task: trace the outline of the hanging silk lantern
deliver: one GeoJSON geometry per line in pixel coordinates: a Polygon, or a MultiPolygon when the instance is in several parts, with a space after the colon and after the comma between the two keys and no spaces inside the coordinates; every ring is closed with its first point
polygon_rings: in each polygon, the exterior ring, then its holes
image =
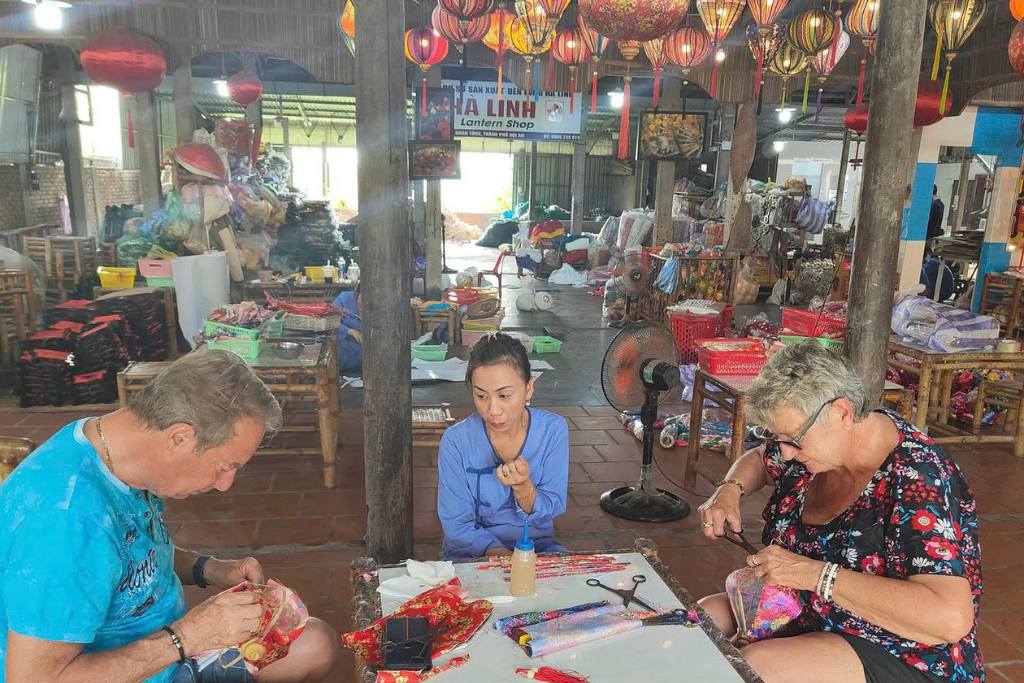
{"type": "Polygon", "coordinates": [[[582,37],[586,40],[587,46],[591,53],[591,59],[593,63],[591,86],[591,100],[590,113],[596,113],[597,105],[598,65],[605,52],[609,43],[608,38],[599,34],[588,26],[583,15],[577,14],[578,27],[580,28],[582,37]]]}
{"type": "MultiPolygon", "coordinates": [[[[846,16],[846,27],[851,36],[861,39],[869,54],[873,56],[875,51],[879,19],[879,0],[856,0],[846,16]]],[[[866,78],[867,54],[861,58],[858,81],[856,104],[862,103],[866,78]]]]}
{"type": "Polygon", "coordinates": [[[950,113],[953,103],[948,97],[943,103],[941,90],[936,82],[926,79],[920,82],[915,104],[914,128],[925,127],[936,123],[950,113]]]}
{"type": "Polygon", "coordinates": [[[243,109],[262,98],[264,85],[257,75],[243,69],[227,79],[227,88],[231,99],[243,109]]]}
{"type": "Polygon", "coordinates": [[[356,10],[352,0],[346,0],[339,23],[339,27],[342,33],[343,39],[351,53],[355,55],[356,17],[356,10]]]}
{"type": "Polygon", "coordinates": [[[755,21],[757,29],[766,29],[773,25],[787,5],[790,0],[747,0],[747,4],[755,21]]]}
{"type": "Polygon", "coordinates": [[[747,26],[746,34],[749,46],[757,64],[757,69],[755,77],[755,95],[760,95],[763,83],[763,73],[764,65],[771,62],[784,40],[784,29],[778,25],[774,25],[764,28],[754,25],[747,26]]]}
{"type": "Polygon", "coordinates": [[[559,21],[572,0],[534,0],[543,8],[548,19],[548,31],[553,33],[556,29],[559,21]]]}
{"type": "Polygon", "coordinates": [[[432,27],[451,43],[455,45],[456,49],[461,53],[468,44],[478,42],[485,36],[490,26],[488,16],[477,17],[464,23],[454,15],[438,5],[434,8],[432,15],[432,27]]]}
{"type": "MultiPolygon", "coordinates": [[[[712,51],[716,53],[744,11],[745,5],[745,0],[696,0],[697,9],[706,28],[712,39],[712,51]]],[[[717,97],[718,63],[717,58],[713,63],[709,93],[712,98],[717,97]]]]}
{"type": "Polygon", "coordinates": [[[642,49],[642,43],[638,40],[618,40],[617,45],[622,56],[628,62],[623,88],[623,103],[620,118],[619,140],[617,154],[619,159],[626,159],[629,152],[629,146],[631,106],[631,66],[633,61],[642,49]]]}
{"type": "Polygon", "coordinates": [[[642,47],[654,71],[654,85],[652,99],[652,106],[657,109],[660,101],[660,84],[662,71],[667,64],[667,57],[664,46],[665,41],[664,37],[643,42],[642,47]]]}
{"type": "Polygon", "coordinates": [[[1008,56],[1012,67],[1019,73],[1024,75],[1024,19],[1015,26],[1012,32],[1008,45],[1008,56]]]}
{"type": "Polygon", "coordinates": [[[631,40],[642,41],[662,37],[677,27],[689,9],[690,0],[645,0],[641,2],[631,2],[620,0],[579,0],[579,12],[591,29],[614,40],[631,40]]]}
{"type": "Polygon", "coordinates": [[[685,77],[691,70],[701,65],[709,56],[712,42],[710,36],[702,29],[690,27],[683,27],[665,37],[665,53],[669,62],[680,67],[685,77]]]}
{"type": "Polygon", "coordinates": [[[474,19],[488,15],[494,10],[495,4],[495,0],[438,0],[438,6],[456,17],[456,19],[467,24],[474,19]]]}
{"type": "Polygon", "coordinates": [[[942,49],[945,54],[947,62],[939,109],[944,111],[950,82],[953,61],[982,20],[986,12],[986,2],[982,0],[941,0],[930,8],[929,16],[932,26],[942,43],[942,49]]]}
{"type": "Polygon", "coordinates": [[[422,26],[405,31],[405,55],[408,60],[418,65],[422,71],[421,112],[423,116],[427,115],[426,99],[427,81],[426,74],[432,66],[441,62],[446,58],[449,48],[448,41],[431,27],[422,26]]]}
{"type": "MultiPolygon", "coordinates": [[[[553,36],[557,18],[551,23],[544,5],[540,0],[516,0],[515,5],[517,17],[523,24],[530,35],[531,40],[534,45],[542,45],[553,36]]],[[[554,59],[549,51],[547,74],[547,89],[553,89],[554,71],[554,59]]],[[[536,87],[533,95],[536,97],[536,87]]]]}
{"type": "Polygon", "coordinates": [[[495,52],[498,73],[497,82],[497,94],[499,103],[503,98],[503,70],[505,54],[511,47],[509,36],[509,32],[512,22],[516,19],[515,15],[501,7],[495,11],[489,14],[489,28],[482,41],[490,49],[495,52]]]}
{"type": "Polygon", "coordinates": [[[1019,22],[1024,18],[1024,0],[1010,0],[1009,5],[1010,11],[1015,20],[1019,22]]]}
{"type": "Polygon", "coordinates": [[[568,66],[570,74],[570,99],[569,103],[570,113],[574,113],[574,105],[576,90],[576,75],[578,68],[591,60],[592,54],[584,37],[584,29],[580,27],[572,27],[557,34],[551,48],[551,53],[556,60],[568,66]]]}
{"type": "Polygon", "coordinates": [[[782,105],[785,106],[787,99],[787,88],[789,79],[799,74],[809,67],[809,59],[806,54],[787,42],[783,42],[773,59],[769,63],[769,70],[781,77],[783,81],[782,96],[782,105]]]}
{"type": "Polygon", "coordinates": [[[850,107],[844,116],[844,124],[852,131],[862,136],[866,132],[868,125],[868,106],[865,104],[857,104],[850,107]]]}
{"type": "Polygon", "coordinates": [[[836,49],[823,51],[811,58],[811,66],[818,75],[819,86],[817,95],[815,121],[819,119],[822,108],[822,99],[824,86],[831,74],[850,46],[851,40],[850,35],[840,28],[839,36],[836,49]]]}
{"type": "Polygon", "coordinates": [[[818,9],[813,9],[800,13],[789,25],[787,33],[788,42],[808,55],[814,55],[830,46],[833,41],[838,26],[834,15],[826,10],[818,9]]]}
{"type": "MultiPolygon", "coordinates": [[[[529,82],[531,78],[532,65],[536,57],[549,50],[553,43],[555,35],[546,33],[544,42],[539,43],[535,42],[533,34],[527,26],[523,17],[516,17],[509,28],[509,39],[511,49],[524,57],[526,64],[526,78],[529,82]]],[[[537,86],[534,80],[534,100],[537,96],[537,86]]]]}

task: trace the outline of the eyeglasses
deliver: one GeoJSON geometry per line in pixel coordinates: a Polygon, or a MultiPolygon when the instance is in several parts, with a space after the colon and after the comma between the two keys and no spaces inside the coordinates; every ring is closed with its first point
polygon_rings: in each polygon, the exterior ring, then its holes
{"type": "Polygon", "coordinates": [[[762,427],[756,427],[752,430],[752,434],[755,438],[764,442],[766,446],[780,446],[785,445],[797,450],[801,450],[801,443],[806,434],[815,423],[824,409],[839,399],[841,397],[836,397],[822,404],[810,417],[806,422],[791,439],[780,439],[769,430],[762,427]]]}

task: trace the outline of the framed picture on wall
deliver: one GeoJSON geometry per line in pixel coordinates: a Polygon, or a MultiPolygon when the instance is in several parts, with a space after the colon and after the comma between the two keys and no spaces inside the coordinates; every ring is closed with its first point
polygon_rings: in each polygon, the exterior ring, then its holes
{"type": "Polygon", "coordinates": [[[705,113],[693,113],[650,111],[644,111],[640,114],[637,147],[637,159],[642,160],[651,160],[660,161],[694,159],[702,157],[704,152],[705,132],[707,117],[705,113]]]}
{"type": "Polygon", "coordinates": [[[460,178],[460,161],[461,145],[459,141],[438,142],[418,141],[409,141],[409,180],[456,179],[460,178]]]}
{"type": "Polygon", "coordinates": [[[416,137],[420,140],[427,140],[448,141],[453,139],[453,123],[452,118],[455,99],[454,89],[449,88],[428,88],[426,99],[426,114],[424,115],[419,104],[415,107],[416,117],[416,137]]]}

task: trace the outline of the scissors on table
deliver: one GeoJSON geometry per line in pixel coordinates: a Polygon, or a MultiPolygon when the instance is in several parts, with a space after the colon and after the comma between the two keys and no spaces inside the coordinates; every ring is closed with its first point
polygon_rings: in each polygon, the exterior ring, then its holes
{"type": "Polygon", "coordinates": [[[623,606],[628,609],[630,603],[635,603],[641,607],[649,611],[654,612],[658,611],[645,602],[635,596],[635,594],[639,585],[646,582],[646,576],[642,575],[636,575],[632,577],[633,585],[631,590],[611,588],[595,578],[586,579],[586,585],[593,587],[599,587],[617,595],[623,600],[623,606]]]}

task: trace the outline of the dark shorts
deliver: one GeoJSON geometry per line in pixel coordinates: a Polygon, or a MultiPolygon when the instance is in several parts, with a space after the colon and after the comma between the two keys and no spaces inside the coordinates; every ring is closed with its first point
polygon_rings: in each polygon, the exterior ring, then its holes
{"type": "MultiPolygon", "coordinates": [[[[223,667],[216,661],[201,671],[196,668],[195,660],[191,660],[187,663],[180,665],[171,683],[254,683],[255,679],[248,673],[243,662],[239,662],[228,668],[223,667]]],[[[237,655],[237,651],[230,651],[224,655],[224,662],[231,661],[237,655]]]]}
{"type": "Polygon", "coordinates": [[[862,663],[867,683],[946,683],[945,680],[929,672],[920,670],[904,662],[882,647],[860,637],[842,633],[837,633],[849,643],[862,663]]]}

